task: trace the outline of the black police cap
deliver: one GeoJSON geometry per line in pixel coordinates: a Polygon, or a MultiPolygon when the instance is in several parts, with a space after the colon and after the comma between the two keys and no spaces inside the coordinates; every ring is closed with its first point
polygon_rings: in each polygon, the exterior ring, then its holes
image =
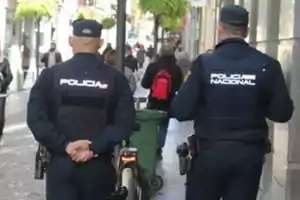
{"type": "Polygon", "coordinates": [[[102,28],[103,28],[102,25],[95,20],[85,19],[81,20],[77,20],[72,23],[73,29],[73,35],[79,37],[99,37],[101,36],[102,28]]]}
{"type": "Polygon", "coordinates": [[[231,25],[236,26],[248,26],[249,20],[249,13],[243,6],[231,4],[230,5],[226,5],[221,9],[220,16],[220,22],[231,25]]]}

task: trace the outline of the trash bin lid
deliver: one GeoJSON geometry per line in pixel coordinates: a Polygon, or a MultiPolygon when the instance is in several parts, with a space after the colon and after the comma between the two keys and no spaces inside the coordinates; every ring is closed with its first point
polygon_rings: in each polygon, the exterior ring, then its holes
{"type": "Polygon", "coordinates": [[[168,112],[158,110],[142,109],[141,110],[137,110],[136,115],[137,120],[140,121],[156,120],[160,120],[165,117],[166,117],[167,113],[168,112]]]}

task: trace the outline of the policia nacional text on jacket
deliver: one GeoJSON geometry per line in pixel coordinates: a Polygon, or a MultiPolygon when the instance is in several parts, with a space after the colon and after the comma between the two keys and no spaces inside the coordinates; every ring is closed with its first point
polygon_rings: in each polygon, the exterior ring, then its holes
{"type": "Polygon", "coordinates": [[[101,25],[93,20],[84,20],[73,23],[73,37],[69,38],[74,55],[71,59],[44,70],[31,90],[28,106],[27,117],[27,123],[37,141],[48,149],[52,155],[52,159],[46,170],[47,179],[46,184],[47,200],[105,200],[113,191],[116,178],[116,173],[111,163],[111,157],[114,145],[129,137],[133,129],[135,112],[132,94],[125,76],[117,70],[102,63],[95,55],[100,46],[101,25]]]}
{"type": "Polygon", "coordinates": [[[181,121],[194,120],[194,131],[199,148],[198,156],[194,160],[191,172],[187,176],[187,200],[213,200],[217,199],[232,200],[256,200],[263,163],[265,142],[268,137],[268,126],[266,122],[266,118],[276,122],[286,122],[291,118],[293,111],[293,104],[288,93],[281,67],[278,61],[263,53],[251,47],[243,39],[247,34],[237,37],[231,31],[227,36],[228,25],[235,30],[241,26],[247,29],[249,18],[249,14],[243,7],[235,5],[227,5],[222,8],[220,15],[219,34],[222,41],[216,45],[215,50],[211,53],[200,55],[193,63],[191,74],[173,101],[171,107],[171,116],[181,121]]]}

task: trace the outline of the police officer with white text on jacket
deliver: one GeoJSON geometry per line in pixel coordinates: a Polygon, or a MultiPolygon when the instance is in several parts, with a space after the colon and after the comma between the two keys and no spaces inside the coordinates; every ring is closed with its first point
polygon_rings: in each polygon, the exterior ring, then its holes
{"type": "Polygon", "coordinates": [[[47,200],[105,200],[113,192],[116,179],[116,172],[111,162],[114,146],[123,140],[128,138],[132,132],[135,114],[134,105],[132,94],[125,76],[113,68],[108,66],[97,58],[96,53],[100,47],[100,39],[102,26],[94,20],[81,20],[73,23],[73,36],[69,39],[74,55],[71,59],[44,70],[31,90],[27,114],[27,123],[37,141],[48,149],[52,156],[46,170],[47,179],[46,184],[47,200]]]}
{"type": "Polygon", "coordinates": [[[268,126],[266,122],[266,118],[276,122],[286,122],[293,116],[293,103],[288,93],[280,63],[276,60],[252,47],[244,40],[247,36],[249,17],[248,11],[240,5],[226,5],[221,10],[218,29],[221,40],[216,46],[213,52],[200,55],[194,62],[191,73],[187,81],[180,90],[171,105],[171,115],[180,121],[194,120],[195,144],[197,152],[193,160],[191,168],[187,175],[186,200],[256,200],[262,170],[265,151],[265,144],[268,137],[268,126]]]}

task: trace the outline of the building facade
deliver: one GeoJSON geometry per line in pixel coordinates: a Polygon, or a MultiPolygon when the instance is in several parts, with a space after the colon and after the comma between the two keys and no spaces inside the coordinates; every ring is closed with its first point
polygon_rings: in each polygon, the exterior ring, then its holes
{"type": "Polygon", "coordinates": [[[296,108],[293,118],[289,123],[283,124],[270,125],[270,137],[273,141],[275,150],[274,154],[268,156],[263,175],[261,187],[262,191],[261,199],[266,200],[298,200],[300,196],[300,128],[299,120],[300,112],[298,108],[300,105],[300,94],[299,90],[300,80],[300,56],[300,1],[296,0],[211,0],[206,2],[202,6],[191,10],[192,17],[188,28],[193,27],[193,31],[196,35],[187,31],[184,32],[186,37],[197,44],[193,46],[185,44],[186,50],[194,57],[208,49],[214,48],[215,44],[219,41],[217,30],[220,8],[225,4],[241,4],[249,10],[250,18],[249,35],[247,39],[251,45],[279,60],[281,62],[288,86],[296,108]]]}

